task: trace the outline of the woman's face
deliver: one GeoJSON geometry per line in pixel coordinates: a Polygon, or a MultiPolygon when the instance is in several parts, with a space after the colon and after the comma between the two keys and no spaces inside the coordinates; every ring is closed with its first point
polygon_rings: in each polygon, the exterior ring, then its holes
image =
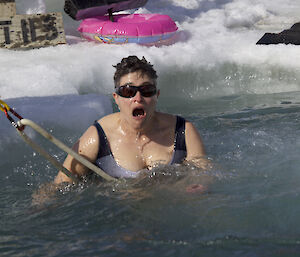
{"type": "MultiPolygon", "coordinates": [[[[121,96],[114,92],[113,95],[114,99],[120,110],[121,119],[125,121],[128,125],[134,129],[141,130],[145,129],[151,118],[155,112],[156,105],[159,94],[159,89],[153,96],[148,97],[142,96],[141,92],[137,91],[135,95],[130,98],[126,98],[121,96]]],[[[127,85],[136,87],[140,87],[144,86],[145,89],[151,88],[151,85],[155,85],[155,81],[151,79],[145,74],[144,74],[139,71],[129,73],[121,77],[119,85],[122,86],[127,85]]]]}

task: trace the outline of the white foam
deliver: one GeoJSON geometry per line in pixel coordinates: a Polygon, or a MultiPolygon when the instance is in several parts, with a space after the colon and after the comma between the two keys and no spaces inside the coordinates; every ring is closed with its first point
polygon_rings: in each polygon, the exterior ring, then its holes
{"type": "MultiPolygon", "coordinates": [[[[186,86],[187,95],[194,95],[197,89],[205,97],[223,94],[283,92],[300,89],[298,72],[300,68],[299,57],[299,47],[290,45],[257,46],[256,43],[262,35],[270,29],[277,32],[289,27],[298,20],[298,16],[300,9],[300,3],[290,0],[286,3],[278,0],[272,2],[265,0],[261,1],[239,0],[200,0],[186,1],[171,0],[167,1],[149,1],[145,7],[137,12],[168,14],[175,20],[180,30],[181,41],[173,45],[158,48],[154,47],[144,47],[136,45],[103,45],[95,43],[80,42],[79,35],[76,29],[78,22],[72,20],[64,15],[67,38],[70,44],[27,51],[11,51],[0,48],[0,98],[8,98],[30,96],[41,96],[88,93],[111,93],[113,89],[112,77],[114,70],[112,66],[119,62],[123,57],[130,55],[144,56],[153,63],[161,77],[169,76],[169,82],[175,71],[183,76],[195,76],[190,79],[191,87],[186,86]],[[287,72],[291,78],[281,81],[274,71],[287,72]],[[251,84],[245,84],[245,76],[263,77],[261,80],[246,80],[251,84]],[[236,73],[235,69],[223,70],[228,63],[230,67],[238,67],[240,73],[236,73]],[[205,82],[207,70],[211,77],[205,82]],[[272,82],[261,87],[268,79],[272,82]],[[253,70],[252,74],[248,75],[248,70],[253,70]],[[227,77],[232,77],[227,85],[227,77]]],[[[41,1],[27,0],[19,9],[25,12],[33,8],[42,8],[45,4],[48,12],[59,10],[63,13],[63,1],[55,0],[49,0],[41,1]]],[[[162,87],[182,88],[182,80],[178,79],[172,83],[161,84],[162,87]]],[[[179,94],[179,90],[173,92],[179,94]]]]}
{"type": "Polygon", "coordinates": [[[251,4],[250,5],[250,1],[238,1],[227,4],[224,9],[225,18],[224,23],[225,27],[230,28],[242,28],[240,27],[252,28],[255,24],[263,19],[265,19],[270,15],[271,15],[265,8],[262,4],[254,4],[253,3],[250,9],[249,7],[251,4]]]}
{"type": "Polygon", "coordinates": [[[195,0],[173,0],[173,3],[177,6],[183,7],[189,9],[195,9],[199,7],[199,1],[195,0]]]}

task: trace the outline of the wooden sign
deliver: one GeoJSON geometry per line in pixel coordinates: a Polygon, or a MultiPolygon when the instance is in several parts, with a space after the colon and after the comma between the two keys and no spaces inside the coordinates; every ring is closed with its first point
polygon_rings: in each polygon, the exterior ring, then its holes
{"type": "Polygon", "coordinates": [[[0,0],[0,17],[7,17],[11,16],[16,15],[16,7],[15,0],[0,0]]]}
{"type": "MultiPolygon", "coordinates": [[[[0,18],[0,47],[5,48],[19,48],[23,49],[30,48],[36,48],[53,45],[62,44],[66,43],[62,17],[62,13],[49,13],[45,14],[17,15],[7,16],[7,14],[0,18]]],[[[7,11],[7,4],[14,2],[14,0],[0,0],[0,15],[3,11],[3,8],[1,12],[1,7],[5,6],[7,11]]]]}

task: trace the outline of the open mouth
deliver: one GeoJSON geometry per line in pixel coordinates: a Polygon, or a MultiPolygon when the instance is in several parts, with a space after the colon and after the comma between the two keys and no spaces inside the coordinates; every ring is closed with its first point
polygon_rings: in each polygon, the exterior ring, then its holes
{"type": "Polygon", "coordinates": [[[134,109],[132,114],[133,114],[134,117],[138,117],[146,115],[145,114],[145,113],[144,109],[140,108],[135,108],[137,109],[134,109]]]}

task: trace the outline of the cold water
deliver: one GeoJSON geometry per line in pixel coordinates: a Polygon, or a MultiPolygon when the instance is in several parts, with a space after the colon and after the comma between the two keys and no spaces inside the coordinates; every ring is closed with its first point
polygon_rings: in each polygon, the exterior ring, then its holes
{"type": "MultiPolygon", "coordinates": [[[[133,181],[120,181],[116,183],[85,183],[78,186],[68,186],[49,194],[44,204],[34,204],[32,195],[42,186],[52,181],[57,173],[55,168],[23,142],[1,111],[0,116],[0,256],[231,256],[300,256],[300,250],[300,188],[299,160],[300,150],[300,66],[299,62],[300,50],[298,46],[286,45],[259,46],[255,44],[265,32],[279,32],[292,26],[298,19],[300,5],[297,1],[197,0],[170,0],[160,1],[150,0],[145,7],[134,11],[142,13],[162,13],[170,15],[176,22],[179,28],[179,43],[161,48],[132,45],[112,46],[83,42],[76,31],[78,23],[63,15],[68,45],[23,51],[0,50],[0,99],[4,100],[25,118],[33,120],[70,147],[88,126],[96,119],[115,110],[110,97],[113,87],[112,78],[115,64],[128,55],[144,56],[153,63],[159,74],[158,82],[161,93],[158,104],[158,110],[180,115],[193,122],[201,133],[207,153],[213,164],[211,171],[200,170],[189,164],[172,167],[158,167],[143,177],[133,181]],[[203,194],[187,192],[186,187],[194,184],[208,184],[209,190],[203,194]]],[[[63,1],[19,1],[16,6],[19,13],[63,11],[63,1]]],[[[62,162],[66,154],[26,127],[26,133],[46,149],[58,160],[62,162]]]]}

